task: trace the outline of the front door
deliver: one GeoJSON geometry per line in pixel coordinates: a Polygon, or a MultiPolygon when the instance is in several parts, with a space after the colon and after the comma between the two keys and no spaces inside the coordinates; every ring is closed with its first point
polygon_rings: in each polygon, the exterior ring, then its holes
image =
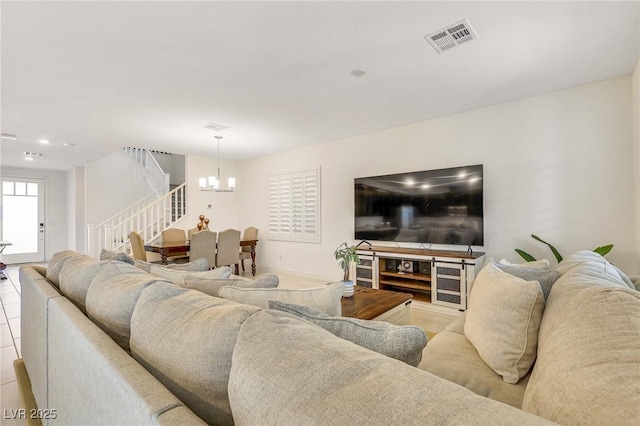
{"type": "Polygon", "coordinates": [[[4,249],[1,257],[3,262],[8,264],[44,262],[45,223],[44,216],[44,179],[24,178],[2,177],[2,204],[0,214],[0,219],[2,225],[0,239],[12,243],[4,249]]]}

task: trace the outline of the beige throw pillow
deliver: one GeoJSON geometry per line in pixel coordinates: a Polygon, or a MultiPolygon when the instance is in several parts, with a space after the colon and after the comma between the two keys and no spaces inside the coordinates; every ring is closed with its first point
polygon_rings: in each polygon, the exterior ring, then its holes
{"type": "Polygon", "coordinates": [[[219,290],[226,286],[230,286],[242,288],[276,288],[279,283],[278,277],[274,275],[267,275],[257,279],[253,280],[238,276],[233,276],[228,279],[211,279],[195,277],[188,275],[186,276],[184,288],[193,289],[215,297],[219,297],[219,290]]]}
{"type": "Polygon", "coordinates": [[[219,296],[239,303],[257,306],[265,309],[269,309],[269,301],[276,301],[312,307],[332,316],[341,316],[341,299],[344,288],[343,282],[339,281],[330,284],[304,289],[292,289],[270,288],[263,289],[253,288],[222,287],[218,292],[219,296]]]}
{"type": "Polygon", "coordinates": [[[427,344],[427,336],[422,328],[412,325],[397,326],[383,321],[364,320],[353,318],[333,317],[311,307],[274,301],[269,301],[270,309],[281,311],[301,318],[319,326],[337,336],[366,348],[417,367],[422,359],[422,352],[427,344]]]}
{"type": "Polygon", "coordinates": [[[536,359],[538,332],[545,302],[542,290],[537,281],[526,281],[501,271],[492,264],[488,264],[478,274],[471,291],[464,329],[464,334],[476,349],[483,361],[508,383],[517,383],[530,369],[536,359]]]}
{"type": "Polygon", "coordinates": [[[211,270],[203,271],[189,271],[168,269],[164,267],[156,266],[150,266],[150,272],[151,274],[168,280],[180,286],[184,287],[187,279],[187,276],[208,279],[228,279],[231,275],[231,268],[227,266],[219,267],[211,270]]]}

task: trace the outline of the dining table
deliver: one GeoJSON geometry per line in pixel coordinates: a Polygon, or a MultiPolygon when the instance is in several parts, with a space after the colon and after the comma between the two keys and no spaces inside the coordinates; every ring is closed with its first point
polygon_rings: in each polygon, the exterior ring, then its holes
{"type": "MultiPolygon", "coordinates": [[[[145,251],[158,253],[161,257],[161,265],[168,265],[167,258],[175,254],[187,252],[190,250],[190,241],[185,242],[152,242],[144,245],[145,251]]],[[[251,266],[252,276],[256,274],[255,256],[256,254],[255,248],[257,244],[258,240],[244,239],[240,241],[239,247],[249,246],[252,263],[251,266]]]]}

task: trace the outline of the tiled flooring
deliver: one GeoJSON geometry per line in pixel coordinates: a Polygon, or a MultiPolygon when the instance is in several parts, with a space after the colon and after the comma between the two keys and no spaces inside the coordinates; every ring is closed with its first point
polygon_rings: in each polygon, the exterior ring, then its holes
{"type": "Polygon", "coordinates": [[[0,281],[0,300],[1,304],[0,321],[0,425],[27,425],[26,420],[17,420],[11,419],[11,410],[24,408],[17,384],[15,372],[13,366],[13,361],[21,356],[21,328],[20,323],[21,319],[20,304],[20,285],[18,277],[18,267],[8,266],[5,272],[9,279],[0,281]]]}
{"type": "MultiPolygon", "coordinates": [[[[8,266],[5,272],[10,279],[0,281],[0,300],[2,309],[0,313],[0,411],[0,425],[27,425],[26,421],[10,419],[12,410],[24,408],[18,388],[15,373],[13,366],[13,361],[21,356],[21,326],[20,296],[21,290],[19,280],[19,266],[8,266]]],[[[454,317],[430,312],[412,307],[411,312],[411,323],[431,332],[439,332],[452,321],[454,317]]],[[[326,279],[317,278],[279,271],[275,274],[280,278],[279,287],[288,288],[304,288],[328,283],[326,279]]],[[[268,274],[269,272],[257,273],[256,278],[268,274]]],[[[250,272],[246,272],[244,276],[250,276],[250,272]]]]}

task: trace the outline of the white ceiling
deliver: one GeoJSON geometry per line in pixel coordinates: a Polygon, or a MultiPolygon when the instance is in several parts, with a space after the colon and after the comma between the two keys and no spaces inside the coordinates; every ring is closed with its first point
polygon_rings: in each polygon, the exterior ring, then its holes
{"type": "Polygon", "coordinates": [[[379,130],[632,73],[640,54],[640,2],[536,2],[532,1],[464,2],[146,2],[1,2],[1,132],[18,135],[18,140],[3,139],[0,165],[65,170],[127,145],[177,153],[215,156],[214,132],[201,127],[211,121],[231,127],[222,132],[221,157],[228,160],[239,160],[379,130]],[[424,36],[466,17],[480,38],[438,55],[424,36]],[[44,156],[28,164],[23,160],[23,151],[41,152],[44,156]],[[352,69],[366,69],[365,77],[350,76],[352,69]],[[51,140],[49,147],[37,143],[42,137],[51,140]]]}

